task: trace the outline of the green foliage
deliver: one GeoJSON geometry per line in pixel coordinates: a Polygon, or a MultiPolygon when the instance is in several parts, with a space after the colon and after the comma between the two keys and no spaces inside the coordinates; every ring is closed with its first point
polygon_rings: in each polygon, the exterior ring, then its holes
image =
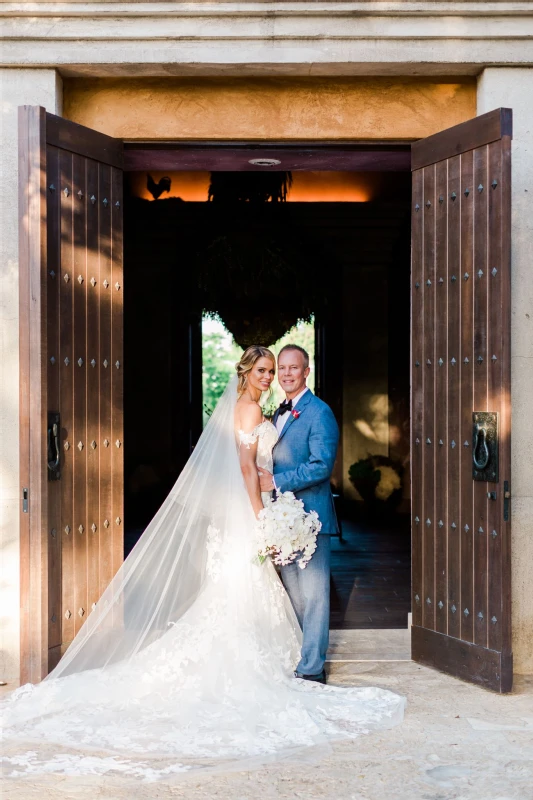
{"type": "Polygon", "coordinates": [[[229,380],[235,372],[235,365],[243,352],[225,332],[212,331],[202,335],[202,357],[203,361],[202,370],[204,417],[204,425],[213,411],[229,380]]]}
{"type": "MultiPolygon", "coordinates": [[[[239,359],[243,351],[236,343],[224,327],[222,322],[211,314],[204,316],[204,322],[202,338],[203,358],[202,374],[203,388],[204,425],[213,411],[229,380],[235,374],[235,364],[239,359]]],[[[277,355],[285,344],[298,344],[309,352],[311,373],[306,384],[314,391],[314,356],[315,352],[314,341],[314,321],[307,323],[299,323],[273,345],[266,345],[277,355]]],[[[271,398],[264,398],[265,404],[262,411],[270,418],[285,395],[275,380],[271,398]]]]}

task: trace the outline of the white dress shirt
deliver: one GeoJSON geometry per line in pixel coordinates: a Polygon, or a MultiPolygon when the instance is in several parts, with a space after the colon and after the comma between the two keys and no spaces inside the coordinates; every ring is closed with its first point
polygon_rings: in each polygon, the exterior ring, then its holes
{"type": "MultiPolygon", "coordinates": [[[[276,423],[276,428],[279,434],[280,434],[286,422],[291,414],[291,412],[287,411],[282,415],[278,415],[276,423]]],[[[308,388],[306,385],[303,390],[292,400],[292,409],[294,409],[301,398],[308,390],[308,388]]]]}

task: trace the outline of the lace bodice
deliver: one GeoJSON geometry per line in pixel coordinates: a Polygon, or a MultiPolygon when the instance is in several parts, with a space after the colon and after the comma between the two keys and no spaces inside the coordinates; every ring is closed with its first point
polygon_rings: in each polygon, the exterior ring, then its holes
{"type": "Polygon", "coordinates": [[[263,468],[271,472],[273,471],[273,460],[272,451],[278,439],[279,435],[275,426],[269,420],[265,420],[248,433],[238,429],[237,433],[239,444],[249,448],[251,444],[258,442],[256,461],[258,467],[263,468]]]}

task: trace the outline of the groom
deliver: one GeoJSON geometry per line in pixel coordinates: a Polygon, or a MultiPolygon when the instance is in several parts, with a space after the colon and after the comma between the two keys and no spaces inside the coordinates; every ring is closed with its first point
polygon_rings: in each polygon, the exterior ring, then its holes
{"type": "Polygon", "coordinates": [[[286,345],[280,352],[278,358],[278,380],[287,397],[275,413],[273,421],[279,433],[279,439],[274,448],[274,476],[262,468],[260,473],[261,491],[291,491],[304,502],[305,511],[316,511],[322,524],[321,532],[317,537],[317,549],[304,570],[294,563],[281,568],[282,580],[291,600],[303,633],[301,658],[294,676],[326,684],[324,667],[329,638],[330,552],[330,535],[339,532],[330,485],[330,479],[337,453],[339,430],[331,409],[311,392],[305,383],[310,372],[308,352],[296,345],[286,345]]]}

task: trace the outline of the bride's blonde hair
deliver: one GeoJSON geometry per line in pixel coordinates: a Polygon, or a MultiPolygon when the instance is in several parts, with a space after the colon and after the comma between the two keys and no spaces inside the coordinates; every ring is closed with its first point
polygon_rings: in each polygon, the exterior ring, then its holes
{"type": "Polygon", "coordinates": [[[269,358],[276,365],[275,355],[268,348],[258,345],[252,345],[247,348],[242,355],[240,361],[235,366],[237,372],[238,380],[237,392],[240,396],[246,388],[248,375],[259,358],[264,357],[269,358]]]}

